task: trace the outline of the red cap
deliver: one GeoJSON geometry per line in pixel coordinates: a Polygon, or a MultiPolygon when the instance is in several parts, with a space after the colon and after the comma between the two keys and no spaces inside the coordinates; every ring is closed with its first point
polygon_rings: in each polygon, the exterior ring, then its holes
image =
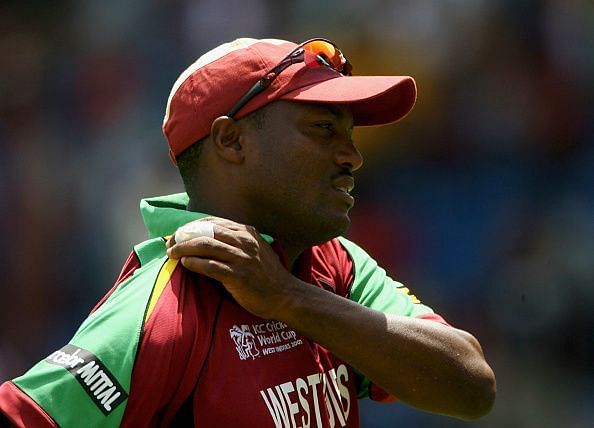
{"type": "MultiPolygon", "coordinates": [[[[163,124],[163,131],[167,139],[173,160],[192,144],[209,135],[212,123],[218,117],[226,114],[239,99],[268,71],[279,63],[296,47],[295,43],[274,39],[256,39],[242,38],[219,46],[203,55],[180,75],[173,87],[169,97],[163,124]]],[[[416,99],[416,84],[411,76],[344,76],[325,67],[308,68],[302,63],[297,63],[282,71],[269,87],[249,101],[234,117],[240,118],[275,100],[287,100],[302,102],[350,104],[356,126],[388,124],[403,118],[412,108],[416,99]]]]}

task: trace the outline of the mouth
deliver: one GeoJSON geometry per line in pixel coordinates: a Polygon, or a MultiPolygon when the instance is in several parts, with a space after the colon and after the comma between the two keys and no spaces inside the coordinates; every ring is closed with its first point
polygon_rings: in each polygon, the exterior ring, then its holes
{"type": "Polygon", "coordinates": [[[352,176],[344,175],[335,179],[332,183],[332,187],[351,208],[354,204],[354,198],[350,194],[354,188],[354,180],[352,176]]]}
{"type": "Polygon", "coordinates": [[[333,181],[333,188],[338,191],[350,195],[355,186],[353,177],[345,175],[341,176],[333,181]]]}
{"type": "Polygon", "coordinates": [[[351,191],[352,191],[353,187],[341,186],[334,186],[334,190],[350,195],[351,191]]]}

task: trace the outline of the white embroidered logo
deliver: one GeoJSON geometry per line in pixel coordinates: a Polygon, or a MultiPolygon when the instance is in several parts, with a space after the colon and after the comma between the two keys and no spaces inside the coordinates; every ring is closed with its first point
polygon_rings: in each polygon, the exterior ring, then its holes
{"type": "Polygon", "coordinates": [[[256,346],[255,337],[251,332],[249,327],[246,323],[240,326],[234,325],[229,331],[231,337],[235,344],[235,346],[241,360],[245,360],[250,357],[253,359],[260,356],[260,352],[256,346]]]}

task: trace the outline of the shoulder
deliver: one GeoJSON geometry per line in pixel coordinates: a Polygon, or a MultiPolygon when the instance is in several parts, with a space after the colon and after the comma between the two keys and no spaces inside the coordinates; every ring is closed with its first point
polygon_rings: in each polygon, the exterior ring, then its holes
{"type": "Polygon", "coordinates": [[[376,261],[362,248],[357,244],[343,237],[338,237],[312,248],[312,268],[315,280],[317,275],[322,276],[327,275],[339,281],[336,285],[338,294],[348,295],[351,291],[352,287],[356,282],[360,283],[362,279],[368,278],[377,271],[385,275],[385,271],[379,267],[376,261]],[[341,285],[344,292],[340,293],[341,285]]]}
{"type": "Polygon", "coordinates": [[[346,249],[337,238],[316,246],[312,247],[311,251],[312,259],[312,280],[323,288],[328,289],[338,294],[347,297],[354,277],[354,268],[352,258],[346,249]]]}

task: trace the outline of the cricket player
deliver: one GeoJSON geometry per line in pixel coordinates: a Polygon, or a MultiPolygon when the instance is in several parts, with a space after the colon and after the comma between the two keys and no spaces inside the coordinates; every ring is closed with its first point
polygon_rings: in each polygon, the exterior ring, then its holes
{"type": "Polygon", "coordinates": [[[463,419],[474,419],[488,413],[494,402],[495,378],[475,337],[451,325],[392,278],[358,245],[340,236],[348,229],[355,173],[364,163],[352,137],[354,126],[382,125],[400,120],[411,110],[416,98],[415,80],[407,76],[352,76],[352,66],[334,42],[315,38],[299,44],[273,39],[237,39],[205,54],[180,75],[169,96],[163,126],[171,157],[183,179],[185,193],[142,200],[141,211],[150,239],[135,246],[113,288],[101,299],[68,343],[60,346],[23,375],[0,386],[0,412],[4,426],[51,427],[126,427],[181,426],[220,427],[359,427],[358,399],[366,397],[380,401],[399,401],[419,409],[463,419]]]}

